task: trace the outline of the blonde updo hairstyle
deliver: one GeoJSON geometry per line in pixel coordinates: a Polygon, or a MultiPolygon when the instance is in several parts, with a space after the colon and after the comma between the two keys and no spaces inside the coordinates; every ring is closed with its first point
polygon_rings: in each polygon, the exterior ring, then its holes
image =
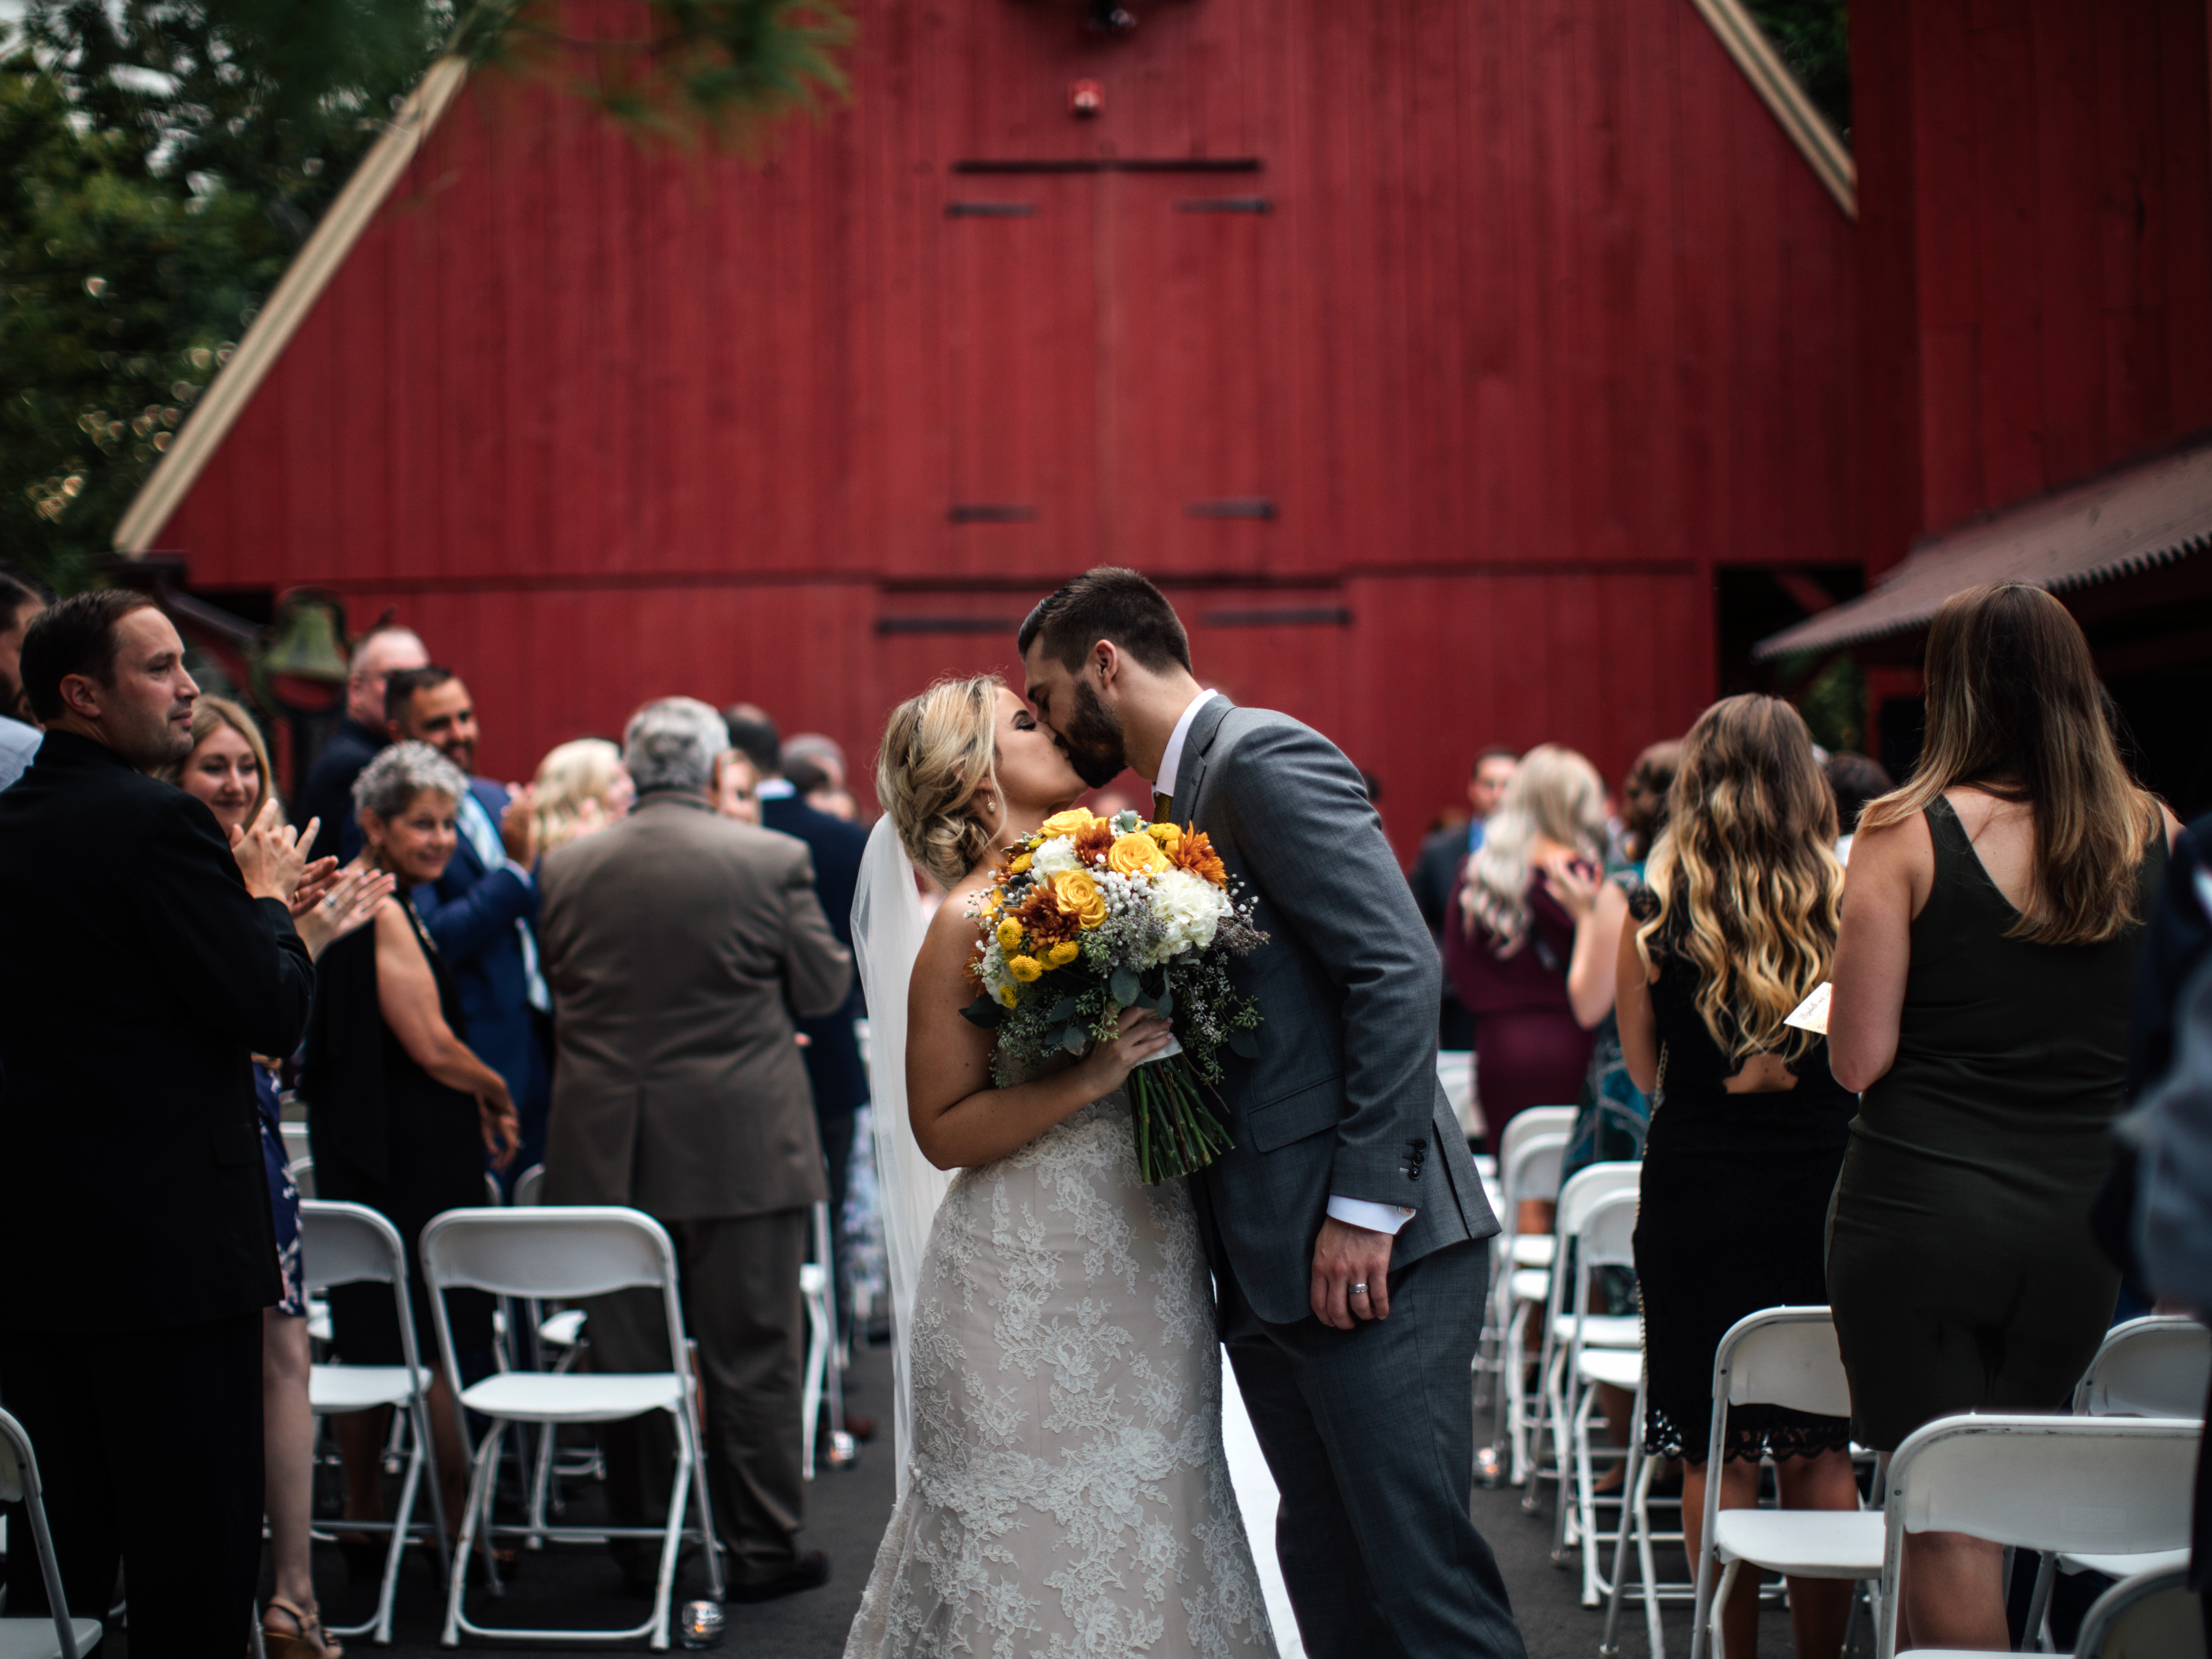
{"type": "Polygon", "coordinates": [[[896,708],[888,720],[877,767],[876,793],[911,860],[940,885],[950,890],[991,852],[992,836],[975,810],[977,794],[995,784],[997,694],[1005,683],[996,673],[942,680],[896,708]]]}
{"type": "Polygon", "coordinates": [[[574,839],[586,812],[586,801],[601,803],[617,779],[623,765],[622,750],[610,739],[584,737],[559,745],[544,757],[536,775],[536,840],[540,851],[550,851],[574,839]]]}

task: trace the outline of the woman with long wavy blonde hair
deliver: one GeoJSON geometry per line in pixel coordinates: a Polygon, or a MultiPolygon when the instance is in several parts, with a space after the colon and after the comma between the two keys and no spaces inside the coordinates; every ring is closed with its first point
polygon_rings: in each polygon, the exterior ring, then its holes
{"type": "MultiPolygon", "coordinates": [[[[1734,1407],[1724,1447],[1708,1444],[1711,1367],[1721,1338],[1738,1319],[1767,1306],[1825,1303],[1822,1224],[1846,1142],[1853,1102],[1831,1077],[1822,1037],[1784,1023],[1805,997],[1830,975],[1844,874],[1834,854],[1835,805],[1802,717],[1785,702],[1747,694],[1707,708],[1686,738],[1668,811],[1619,948],[1616,1002],[1623,1055],[1633,1081],[1653,1097],[1635,1243],[1648,1364],[1646,1449],[1684,1459],[1683,1515],[1692,1559],[1699,1547],[1706,1482],[1717,1453],[1723,1509],[1756,1504],[1761,1455],[1772,1454],[1785,1508],[1856,1509],[1848,1421],[1770,1407],[1734,1407]]],[[[1803,1659],[1835,1659],[1848,1616],[1850,1586],[1843,1581],[1791,1578],[1790,1601],[1796,1650],[1803,1659]]],[[[1730,1659],[1751,1659],[1757,1648],[1757,1583],[1745,1575],[1722,1614],[1730,1659]]]]}
{"type": "MultiPolygon", "coordinates": [[[[1827,1278],[1859,1441],[1884,1452],[1931,1419],[1965,1412],[2059,1410],[2110,1323],[2119,1279],[2094,1242],[2087,1213],[2110,1161],[2109,1126],[2121,1104],[2137,951],[2178,823],[2130,775],[2115,742],[2087,640],[2063,605],[2040,588],[1998,583],[1954,594],[1933,618],[1926,651],[1927,733],[1919,764],[1903,787],[1869,803],[1860,817],[1836,959],[1830,1028],[1835,1076],[1863,1096],[1834,1200],[1827,1278]]],[[[1960,1649],[2008,1646],[1997,1546],[1932,1529],[1907,1536],[1899,1608],[1911,1646],[1960,1649]]]]}
{"type": "MultiPolygon", "coordinates": [[[[1583,757],[1561,745],[1546,744],[1524,756],[1446,912],[1443,967],[1462,1001],[1474,1016],[1479,1096],[1489,1142],[1495,1148],[1513,1116],[1533,1105],[1571,1104],[1579,1099],[1594,1038],[1577,1018],[1568,985],[1578,929],[1576,915],[1561,902],[1561,883],[1594,883],[1601,872],[1605,843],[1604,787],[1597,771],[1583,757]]],[[[1529,1210],[1523,1229],[1542,1231],[1550,1226],[1547,1204],[1529,1210]]]]}

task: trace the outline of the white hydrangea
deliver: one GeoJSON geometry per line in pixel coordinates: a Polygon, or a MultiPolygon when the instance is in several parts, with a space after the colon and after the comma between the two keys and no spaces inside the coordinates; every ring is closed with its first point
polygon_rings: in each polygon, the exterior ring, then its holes
{"type": "Polygon", "coordinates": [[[1157,963],[1194,949],[1203,949],[1212,943],[1221,920],[1231,909],[1228,895],[1201,877],[1177,868],[1159,873],[1153,879],[1153,907],[1167,926],[1167,937],[1154,957],[1157,963]]]}
{"type": "Polygon", "coordinates": [[[1058,872],[1080,868],[1072,838],[1062,836],[1051,839],[1039,845],[1032,854],[1032,871],[1040,879],[1058,872]]]}

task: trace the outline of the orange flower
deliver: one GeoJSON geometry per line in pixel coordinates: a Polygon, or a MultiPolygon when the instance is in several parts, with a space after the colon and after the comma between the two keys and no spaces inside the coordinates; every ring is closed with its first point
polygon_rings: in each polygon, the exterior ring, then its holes
{"type": "Polygon", "coordinates": [[[1094,818],[1090,823],[1076,832],[1073,838],[1073,848],[1079,860],[1087,866],[1093,865],[1098,856],[1106,854],[1114,843],[1115,836],[1109,823],[1103,818],[1094,818]]]}
{"type": "Polygon", "coordinates": [[[1115,841],[1109,854],[1109,867],[1117,873],[1133,876],[1163,871],[1170,867],[1170,861],[1158,842],[1147,834],[1134,831],[1115,841]]]}
{"type": "Polygon", "coordinates": [[[1040,884],[1014,913],[1026,930],[1035,949],[1044,949],[1050,945],[1075,939],[1082,928],[1079,917],[1064,909],[1051,883],[1040,884]]]}
{"type": "Polygon", "coordinates": [[[1224,865],[1205,833],[1194,831],[1183,836],[1169,854],[1175,866],[1200,876],[1215,885],[1226,888],[1228,878],[1224,865]]]}
{"type": "Polygon", "coordinates": [[[1047,838],[1071,836],[1097,820],[1096,816],[1085,809],[1078,807],[1067,809],[1048,817],[1040,827],[1038,834],[1047,838]]]}
{"type": "Polygon", "coordinates": [[[1062,914],[1073,918],[1080,929],[1094,928],[1103,924],[1108,915],[1104,901],[1091,875],[1079,870],[1056,872],[1051,878],[1050,890],[1062,914]]]}

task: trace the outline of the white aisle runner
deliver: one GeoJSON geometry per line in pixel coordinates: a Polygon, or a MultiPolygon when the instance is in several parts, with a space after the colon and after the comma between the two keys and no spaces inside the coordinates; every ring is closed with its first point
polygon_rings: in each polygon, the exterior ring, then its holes
{"type": "Polygon", "coordinates": [[[1275,1525],[1279,1494],[1261,1451],[1226,1352],[1223,1352],[1223,1427],[1224,1448],[1245,1528],[1256,1565],[1279,1659],[1304,1659],[1304,1650],[1292,1613],[1275,1544],[1275,1525]]]}

